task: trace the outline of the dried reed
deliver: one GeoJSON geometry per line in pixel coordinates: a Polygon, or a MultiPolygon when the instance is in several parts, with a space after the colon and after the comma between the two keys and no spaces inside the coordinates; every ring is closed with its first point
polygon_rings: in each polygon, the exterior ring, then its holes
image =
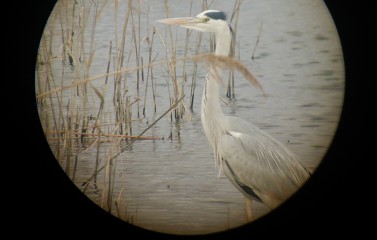
{"type": "MultiPolygon", "coordinates": [[[[84,193],[90,185],[99,190],[101,206],[109,212],[113,212],[129,221],[133,221],[133,216],[128,215],[124,192],[128,185],[117,186],[117,158],[138,140],[156,140],[162,138],[158,136],[143,136],[147,132],[169,113],[173,123],[180,121],[186,112],[184,100],[187,91],[189,96],[189,107],[192,111],[194,105],[199,63],[203,63],[212,69],[222,68],[230,71],[227,89],[230,98],[234,98],[234,71],[240,72],[252,84],[264,94],[262,87],[253,75],[235,56],[235,40],[232,46],[232,57],[224,57],[211,54],[200,54],[203,38],[201,32],[194,35],[188,29],[185,33],[182,58],[177,56],[177,35],[169,26],[165,35],[157,28],[147,25],[147,36],[142,39],[141,19],[143,2],[139,0],[127,2],[127,11],[120,14],[119,1],[114,1],[114,39],[109,41],[108,58],[102,74],[93,74],[93,64],[100,56],[96,53],[97,47],[96,36],[98,24],[104,10],[111,6],[107,0],[81,1],[58,1],[56,14],[54,18],[56,29],[47,29],[42,36],[36,72],[37,101],[46,135],[56,158],[72,181],[83,186],[84,193]],[[151,124],[138,134],[133,135],[132,120],[142,121],[149,114],[157,114],[157,105],[156,101],[157,91],[153,70],[156,65],[167,71],[166,81],[168,109],[151,124]],[[83,181],[79,173],[82,157],[86,153],[91,153],[95,156],[90,177],[83,181]],[[156,60],[158,53],[155,49],[157,40],[163,45],[166,59],[156,60]],[[129,84],[136,82],[136,96],[130,93],[129,84]],[[111,100],[107,100],[108,87],[112,85],[111,100]],[[61,63],[61,72],[54,70],[59,59],[61,63]],[[188,90],[186,84],[191,76],[191,83],[188,90]],[[153,105],[153,111],[148,112],[148,105],[153,105]],[[193,68],[189,69],[189,61],[193,62],[193,68]],[[193,48],[190,39],[195,36],[193,48]],[[60,52],[55,51],[58,42],[60,52]],[[115,193],[117,188],[122,189],[120,193],[115,193]],[[194,48],[193,56],[189,51],[194,48]],[[147,48],[142,48],[143,44],[147,44],[147,48]],[[152,99],[146,95],[152,93],[152,99]],[[140,84],[145,84],[143,90],[140,84]],[[148,103],[150,98],[154,103],[148,103]],[[154,39],[157,32],[158,39],[154,39]],[[123,17],[120,23],[119,16],[123,17]]],[[[241,0],[236,0],[230,21],[236,34],[241,0]]],[[[170,15],[169,0],[163,0],[166,18],[170,15]]],[[[213,1],[202,0],[202,10],[209,9],[213,1]]],[[[214,37],[210,36],[210,51],[214,50],[214,37]]],[[[146,14],[148,19],[150,9],[148,5],[146,14]]],[[[188,14],[192,14],[192,2],[188,14]]]]}

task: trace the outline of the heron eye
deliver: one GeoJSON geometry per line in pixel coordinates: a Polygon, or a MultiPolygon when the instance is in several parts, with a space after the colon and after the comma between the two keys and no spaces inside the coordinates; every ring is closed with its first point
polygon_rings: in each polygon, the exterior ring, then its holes
{"type": "Polygon", "coordinates": [[[210,18],[209,17],[205,17],[207,18],[204,18],[204,23],[205,23],[209,22],[210,18]]]}

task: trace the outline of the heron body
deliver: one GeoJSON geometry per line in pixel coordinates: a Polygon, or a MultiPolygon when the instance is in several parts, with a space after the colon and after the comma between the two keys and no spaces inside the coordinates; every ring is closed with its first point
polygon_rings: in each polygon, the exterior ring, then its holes
{"type": "MultiPolygon", "coordinates": [[[[221,80],[217,78],[221,73],[221,69],[213,65],[207,75],[202,97],[201,118],[204,131],[214,152],[216,162],[220,170],[241,193],[248,199],[263,202],[268,208],[272,209],[278,206],[295,192],[310,176],[309,170],[302,165],[298,157],[281,143],[251,123],[237,117],[225,115],[222,111],[219,100],[219,89],[221,80]]],[[[207,10],[192,18],[178,18],[159,20],[163,23],[179,25],[183,27],[203,32],[210,32],[215,34],[216,44],[215,55],[229,56],[233,32],[223,12],[215,10],[207,10]]]]}

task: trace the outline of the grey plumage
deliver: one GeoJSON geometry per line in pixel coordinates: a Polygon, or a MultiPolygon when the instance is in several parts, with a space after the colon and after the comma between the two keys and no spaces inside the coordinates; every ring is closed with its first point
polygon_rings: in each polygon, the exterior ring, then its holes
{"type": "MultiPolygon", "coordinates": [[[[221,73],[221,69],[213,65],[207,75],[202,97],[201,118],[204,131],[214,152],[215,160],[219,168],[219,173],[224,173],[230,181],[246,198],[263,202],[271,209],[278,206],[300,188],[310,176],[310,172],[300,161],[298,157],[281,143],[251,123],[237,117],[223,115],[219,101],[219,89],[221,81],[218,77],[221,73]]],[[[216,40],[215,56],[229,56],[231,42],[233,38],[233,33],[230,26],[226,21],[225,13],[215,10],[207,10],[192,18],[177,18],[160,20],[161,23],[179,25],[183,27],[203,32],[210,32],[215,34],[216,40]]]]}

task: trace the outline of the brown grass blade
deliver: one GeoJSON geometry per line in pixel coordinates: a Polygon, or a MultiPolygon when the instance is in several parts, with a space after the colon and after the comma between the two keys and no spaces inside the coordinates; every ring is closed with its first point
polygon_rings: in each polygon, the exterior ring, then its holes
{"type": "Polygon", "coordinates": [[[225,56],[219,56],[212,54],[206,54],[202,55],[192,56],[193,61],[204,62],[212,67],[215,67],[225,69],[231,69],[236,70],[243,74],[244,77],[254,86],[258,89],[266,96],[262,86],[252,73],[239,61],[233,58],[225,56]]]}

